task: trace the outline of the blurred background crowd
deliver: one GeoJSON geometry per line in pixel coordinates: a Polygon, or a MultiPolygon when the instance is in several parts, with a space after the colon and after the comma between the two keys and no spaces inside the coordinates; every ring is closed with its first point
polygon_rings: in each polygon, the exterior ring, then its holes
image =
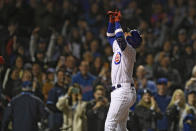
{"type": "Polygon", "coordinates": [[[60,130],[77,131],[103,131],[110,99],[111,78],[110,77],[110,65],[113,53],[112,48],[108,43],[106,35],[108,20],[106,12],[110,10],[119,9],[122,14],[122,18],[121,23],[125,32],[127,26],[131,29],[137,28],[141,31],[143,38],[142,44],[137,50],[137,58],[134,69],[134,73],[135,87],[137,91],[137,100],[134,106],[131,107],[127,127],[130,131],[195,131],[196,111],[196,0],[0,0],[0,55],[4,57],[0,63],[0,130],[5,131],[14,129],[14,131],[30,131],[45,130],[56,131],[60,130]]]}

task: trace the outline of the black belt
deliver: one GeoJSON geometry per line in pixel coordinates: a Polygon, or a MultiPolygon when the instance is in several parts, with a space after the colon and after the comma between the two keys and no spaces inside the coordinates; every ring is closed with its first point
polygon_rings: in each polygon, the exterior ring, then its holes
{"type": "MultiPolygon", "coordinates": [[[[121,88],[122,87],[121,84],[117,84],[117,86],[112,86],[112,91],[113,91],[118,88],[121,88]]],[[[134,85],[135,84],[131,83],[131,87],[134,87],[134,85]]]]}

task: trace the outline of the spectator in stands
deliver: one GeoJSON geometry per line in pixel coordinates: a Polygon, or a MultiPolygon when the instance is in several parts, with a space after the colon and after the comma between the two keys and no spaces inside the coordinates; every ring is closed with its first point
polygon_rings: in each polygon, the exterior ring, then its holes
{"type": "Polygon", "coordinates": [[[192,70],[192,77],[186,82],[185,89],[186,92],[193,90],[196,91],[196,65],[195,65],[192,70]]]}
{"type": "Polygon", "coordinates": [[[94,99],[89,102],[88,102],[86,110],[87,119],[88,123],[88,131],[93,131],[91,130],[98,131],[103,131],[104,129],[104,125],[107,114],[108,108],[109,108],[109,104],[107,98],[105,96],[105,90],[103,86],[101,85],[97,85],[94,93],[94,99]]]}
{"type": "Polygon", "coordinates": [[[167,111],[167,114],[169,122],[169,131],[182,131],[183,129],[183,121],[185,117],[188,113],[189,108],[187,104],[186,103],[185,95],[183,91],[181,89],[177,89],[173,94],[172,98],[169,104],[166,113],[167,111]]]}
{"type": "Polygon", "coordinates": [[[74,86],[69,87],[68,93],[58,99],[58,101],[56,104],[57,108],[61,111],[63,112],[63,117],[64,121],[62,126],[62,130],[73,131],[87,131],[87,118],[85,113],[86,111],[86,102],[82,101],[82,92],[81,87],[77,84],[72,85],[74,86]]]}
{"type": "Polygon", "coordinates": [[[109,62],[104,62],[102,67],[99,73],[97,78],[96,79],[94,83],[94,86],[99,85],[103,85],[106,89],[106,97],[108,98],[110,97],[111,85],[111,70],[109,64],[109,62]]]}
{"type": "Polygon", "coordinates": [[[185,83],[186,79],[187,81],[188,79],[191,75],[192,69],[194,66],[196,62],[195,61],[193,58],[194,58],[192,46],[191,45],[187,45],[183,48],[185,48],[184,51],[185,49],[184,55],[180,58],[182,58],[182,62],[181,66],[183,66],[183,72],[182,70],[183,74],[183,79],[185,83]]]}
{"type": "Polygon", "coordinates": [[[112,60],[112,56],[113,52],[112,51],[112,47],[108,44],[104,46],[104,59],[107,61],[111,62],[112,60]]]}
{"type": "Polygon", "coordinates": [[[194,113],[196,114],[196,91],[192,90],[193,91],[190,90],[187,95],[187,103],[190,107],[191,108],[192,108],[194,113]]]}
{"type": "Polygon", "coordinates": [[[189,107],[189,110],[186,112],[188,112],[183,121],[183,129],[184,131],[195,130],[196,128],[196,91],[189,91],[187,95],[187,103],[189,107]]]}
{"type": "Polygon", "coordinates": [[[21,92],[21,85],[20,85],[21,83],[19,77],[19,70],[16,68],[12,70],[9,77],[8,78],[7,82],[5,86],[5,88],[3,88],[3,93],[7,96],[8,96],[9,99],[11,99],[11,98],[16,96],[17,95],[21,92]]]}
{"type": "Polygon", "coordinates": [[[83,53],[83,60],[88,62],[89,64],[89,66],[91,66],[93,62],[93,56],[90,51],[87,51],[83,53]]]}
{"type": "Polygon", "coordinates": [[[32,71],[33,77],[32,76],[33,85],[33,89],[35,93],[35,95],[39,97],[43,100],[44,100],[44,97],[42,93],[42,70],[39,64],[37,63],[33,63],[32,67],[32,71]]]}
{"type": "Polygon", "coordinates": [[[149,80],[147,79],[146,75],[146,71],[143,65],[139,65],[136,70],[136,78],[138,82],[139,90],[138,88],[138,93],[142,93],[144,89],[148,89],[151,90],[152,93],[156,93],[157,91],[156,86],[154,82],[155,81],[149,80]]]}
{"type": "Polygon", "coordinates": [[[49,109],[52,111],[49,116],[49,128],[51,131],[55,131],[59,130],[59,129],[62,125],[63,120],[62,116],[62,112],[57,109],[56,104],[58,100],[58,98],[66,94],[66,89],[64,87],[65,74],[64,70],[60,69],[57,72],[57,82],[54,86],[54,88],[53,88],[49,91],[48,98],[46,103],[49,109]]]}
{"type": "MultiPolygon", "coordinates": [[[[20,79],[22,77],[23,73],[23,58],[22,57],[18,55],[15,60],[14,64],[14,68],[16,68],[17,69],[19,74],[19,78],[17,79],[20,79]]],[[[9,77],[11,72],[12,72],[13,69],[11,68],[7,68],[7,70],[6,70],[4,79],[3,84],[4,89],[5,87],[5,82],[6,84],[8,80],[8,76],[9,77]]]]}
{"type": "Polygon", "coordinates": [[[83,95],[82,97],[84,101],[89,101],[93,99],[93,83],[96,78],[96,77],[90,74],[89,71],[89,63],[85,61],[82,61],[80,64],[80,68],[79,66],[80,71],[75,75],[72,78],[72,83],[75,84],[73,83],[77,83],[81,86],[82,90],[82,95],[83,95]]]}
{"type": "Polygon", "coordinates": [[[82,45],[81,41],[82,43],[81,37],[77,29],[76,28],[72,28],[71,32],[70,30],[71,34],[70,32],[70,38],[69,39],[71,40],[69,40],[72,46],[71,51],[73,56],[75,56],[77,58],[81,58],[82,45]]]}
{"type": "Polygon", "coordinates": [[[93,40],[90,44],[90,51],[93,57],[95,58],[101,55],[100,52],[99,48],[100,42],[99,41],[95,39],[96,40],[93,40]]]}
{"type": "Polygon", "coordinates": [[[146,53],[146,60],[145,58],[146,65],[145,63],[144,67],[146,71],[146,78],[149,79],[153,80],[154,71],[153,73],[154,69],[154,57],[152,53],[148,53],[147,55],[146,53]]]}
{"type": "Polygon", "coordinates": [[[170,63],[170,58],[169,56],[165,56],[161,59],[160,64],[160,66],[158,66],[155,73],[155,77],[157,78],[164,77],[168,79],[168,84],[170,89],[172,89],[172,91],[176,89],[177,88],[182,88],[181,82],[181,78],[179,72],[175,69],[171,68],[170,63]]]}
{"type": "MultiPolygon", "coordinates": [[[[156,126],[157,120],[162,118],[162,115],[160,110],[155,100],[152,95],[151,91],[148,89],[144,89],[143,91],[142,98],[136,106],[134,111],[134,115],[136,115],[131,117],[134,117],[129,119],[132,119],[128,122],[134,122],[133,124],[129,123],[132,125],[135,123],[134,128],[136,128],[136,130],[147,131],[147,130],[154,131],[158,128],[156,126]]],[[[131,127],[128,128],[132,131],[134,131],[135,130],[131,127]]]]}
{"type": "Polygon", "coordinates": [[[184,55],[185,51],[185,47],[188,43],[187,33],[185,29],[184,30],[183,28],[179,30],[178,33],[178,41],[177,42],[180,47],[181,47],[180,50],[181,54],[184,55]]]}
{"type": "Polygon", "coordinates": [[[23,63],[24,65],[23,58],[21,56],[17,56],[15,62],[15,66],[18,70],[19,72],[19,78],[21,78],[23,74],[23,63]]]}
{"type": "Polygon", "coordinates": [[[160,109],[162,114],[163,114],[163,118],[162,119],[157,121],[157,127],[159,131],[167,131],[168,129],[168,119],[165,113],[168,105],[170,101],[171,97],[170,99],[170,95],[169,97],[167,93],[168,92],[168,88],[167,86],[168,80],[165,78],[159,78],[157,81],[157,92],[154,96],[155,99],[158,105],[159,109],[160,109]]]}
{"type": "Polygon", "coordinates": [[[22,85],[22,93],[13,98],[5,110],[1,128],[2,131],[7,131],[9,122],[12,121],[12,129],[15,131],[33,131],[38,130],[38,128],[37,123],[43,119],[46,119],[47,117],[47,112],[44,106],[44,103],[37,97],[32,94],[32,83],[29,81],[24,81],[22,85]]]}
{"type": "Polygon", "coordinates": [[[101,70],[103,66],[103,62],[102,57],[99,56],[95,57],[95,58],[90,69],[90,71],[92,74],[93,75],[98,76],[101,71],[101,70]]]}
{"type": "Polygon", "coordinates": [[[66,71],[70,72],[72,75],[77,73],[77,66],[76,68],[77,63],[76,58],[74,56],[70,55],[66,57],[65,61],[66,71]]]}
{"type": "Polygon", "coordinates": [[[55,69],[53,68],[49,68],[47,71],[47,80],[43,85],[42,89],[42,93],[44,96],[44,98],[45,102],[48,98],[48,94],[50,90],[54,87],[54,83],[55,81],[54,82],[55,69]]]}
{"type": "Polygon", "coordinates": [[[58,60],[57,59],[56,70],[57,72],[58,70],[64,68],[62,69],[66,69],[66,64],[65,66],[66,62],[66,57],[64,56],[60,56],[58,60]]]}

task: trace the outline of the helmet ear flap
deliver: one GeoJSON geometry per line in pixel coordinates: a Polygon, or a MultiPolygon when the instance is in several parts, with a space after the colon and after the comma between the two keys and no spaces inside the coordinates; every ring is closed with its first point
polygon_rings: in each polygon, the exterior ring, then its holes
{"type": "Polygon", "coordinates": [[[139,30],[134,29],[130,31],[131,35],[132,35],[136,37],[141,37],[141,34],[139,30]]]}
{"type": "Polygon", "coordinates": [[[135,48],[139,47],[142,41],[142,38],[140,32],[136,30],[132,30],[130,31],[131,35],[132,36],[128,36],[126,39],[129,44],[134,48],[135,48]]]}

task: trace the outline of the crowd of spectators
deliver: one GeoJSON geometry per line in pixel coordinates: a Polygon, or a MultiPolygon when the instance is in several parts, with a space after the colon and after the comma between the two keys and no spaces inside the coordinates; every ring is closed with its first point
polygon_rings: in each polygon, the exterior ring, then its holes
{"type": "Polygon", "coordinates": [[[137,50],[137,57],[134,69],[134,75],[135,87],[137,91],[137,100],[133,107],[131,107],[127,127],[130,131],[170,131],[195,130],[194,124],[196,120],[196,0],[0,0],[0,55],[4,57],[5,62],[0,63],[0,130],[5,131],[12,129],[23,131],[29,130],[46,130],[55,131],[59,130],[78,131],[104,131],[104,122],[106,117],[110,99],[111,78],[110,77],[111,70],[110,66],[113,54],[112,49],[107,40],[106,34],[108,21],[106,11],[118,9],[122,14],[121,22],[124,32],[128,26],[131,29],[137,28],[141,31],[143,39],[141,46],[137,50]],[[23,126],[14,122],[18,120],[19,114],[24,112],[25,109],[35,114],[26,114],[23,120],[26,127],[22,128],[16,126],[23,126]],[[33,103],[24,105],[23,99],[26,99],[26,103],[33,103]],[[17,108],[20,113],[13,112],[17,108]],[[33,126],[27,126],[31,121],[33,126]],[[28,123],[26,119],[33,119],[28,123]],[[36,124],[39,120],[38,128],[36,124]],[[28,108],[24,108],[24,106],[29,106],[28,108]],[[32,111],[28,110],[32,107],[32,111]]]}

